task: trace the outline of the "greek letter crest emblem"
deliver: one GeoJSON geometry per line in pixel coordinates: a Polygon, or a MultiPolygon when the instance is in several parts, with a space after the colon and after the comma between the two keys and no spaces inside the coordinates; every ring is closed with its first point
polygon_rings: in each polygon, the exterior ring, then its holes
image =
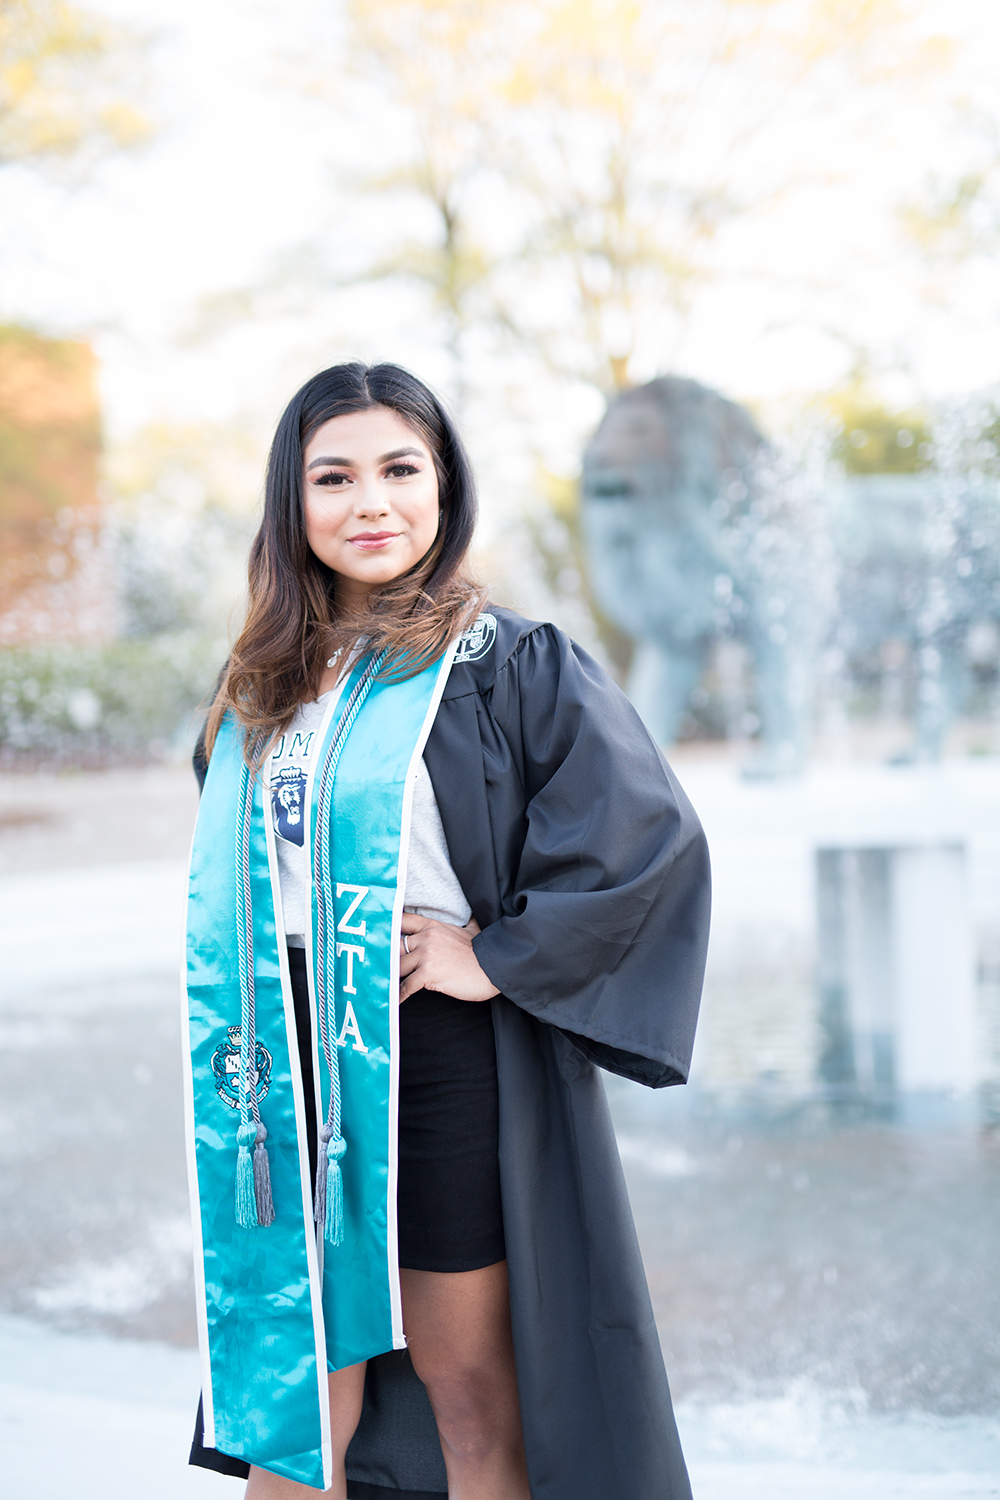
{"type": "MultiPolygon", "coordinates": [[[[212,1056],[212,1066],[217,1092],[221,1101],[234,1110],[240,1108],[239,1077],[242,1032],[240,1026],[228,1027],[228,1040],[221,1042],[212,1056]]],[[[255,1089],[258,1103],[268,1094],[273,1059],[269,1052],[258,1039],[256,1044],[255,1065],[247,1082],[255,1089]]]]}
{"type": "Polygon", "coordinates": [[[460,636],[454,659],[454,665],[476,661],[485,656],[492,647],[496,636],[497,626],[496,618],[492,614],[481,613],[471,627],[460,636]]]}

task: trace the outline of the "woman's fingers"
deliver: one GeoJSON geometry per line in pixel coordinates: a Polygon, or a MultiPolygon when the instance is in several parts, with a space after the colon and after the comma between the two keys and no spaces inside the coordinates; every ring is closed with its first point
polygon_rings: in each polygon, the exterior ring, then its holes
{"type": "Polygon", "coordinates": [[[415,973],[411,973],[408,977],[401,979],[399,995],[399,1002],[402,1003],[412,995],[425,987],[415,973]]]}
{"type": "Polygon", "coordinates": [[[403,933],[407,940],[409,952],[401,939],[400,970],[400,986],[399,997],[400,1003],[404,1002],[409,996],[426,987],[424,976],[426,971],[427,949],[426,937],[416,933],[408,935],[403,933]]]}
{"type": "Polygon", "coordinates": [[[402,916],[402,931],[404,935],[413,935],[430,926],[434,925],[433,919],[425,918],[404,909],[402,916]]]}
{"type": "Polygon", "coordinates": [[[404,949],[400,955],[400,972],[401,976],[406,976],[413,972],[420,962],[420,955],[411,948],[409,952],[404,949]]]}
{"type": "Polygon", "coordinates": [[[421,955],[419,949],[423,941],[420,935],[429,927],[434,925],[432,921],[404,911],[402,921],[399,964],[400,984],[399,998],[400,1004],[412,994],[425,987],[422,980],[414,977],[421,965],[421,955]]]}
{"type": "Polygon", "coordinates": [[[422,988],[443,993],[465,1001],[484,1001],[499,993],[478,964],[472,946],[472,939],[479,930],[474,921],[464,928],[430,919],[415,918],[412,914],[405,914],[418,925],[409,934],[404,930],[400,958],[400,1003],[422,988]]]}

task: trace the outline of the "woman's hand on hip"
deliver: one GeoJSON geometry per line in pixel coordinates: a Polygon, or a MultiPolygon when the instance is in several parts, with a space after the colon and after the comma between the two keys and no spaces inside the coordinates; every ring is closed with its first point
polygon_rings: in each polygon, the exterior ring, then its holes
{"type": "Polygon", "coordinates": [[[400,959],[400,1004],[416,992],[424,988],[471,1002],[485,1001],[500,993],[479,965],[471,941],[481,930],[473,917],[464,928],[403,911],[402,932],[400,959]]]}

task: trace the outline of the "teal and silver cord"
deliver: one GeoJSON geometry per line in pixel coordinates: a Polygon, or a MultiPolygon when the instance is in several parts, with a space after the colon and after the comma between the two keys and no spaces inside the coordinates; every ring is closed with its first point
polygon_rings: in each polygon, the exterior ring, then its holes
{"type": "Polygon", "coordinates": [[[240,1054],[238,1090],[241,1122],[237,1132],[236,1221],[243,1228],[267,1227],[275,1220],[266,1145],[267,1131],[261,1120],[258,1097],[258,1074],[256,1056],[253,921],[250,875],[250,839],[254,797],[254,778],[244,760],[241,776],[236,861],[237,910],[236,915],[241,1001],[240,1054]],[[250,1152],[251,1143],[255,1146],[252,1159],[250,1152]]]}
{"type": "Polygon", "coordinates": [[[320,1036],[330,1080],[330,1095],[326,1121],[320,1128],[314,1206],[315,1223],[322,1226],[322,1238],[337,1247],[343,1239],[343,1186],[340,1162],[346,1151],[341,1118],[341,1094],[336,1005],[336,922],[330,854],[331,804],[337,766],[348,735],[370,691],[386,653],[382,652],[368,663],[350,695],[329,746],[320,776],[315,827],[314,876],[316,893],[318,962],[316,972],[317,1006],[320,1036]]]}
{"type": "MultiPolygon", "coordinates": [[[[343,1190],[340,1161],[346,1150],[341,1118],[341,1094],[336,1022],[336,921],[330,858],[330,816],[334,781],[342,749],[386,656],[384,651],[368,663],[351,692],[328,748],[319,780],[314,863],[317,913],[317,953],[316,986],[320,1036],[330,1079],[330,1098],[325,1125],[321,1126],[314,1206],[315,1223],[323,1226],[323,1237],[336,1247],[343,1239],[343,1190]]],[[[244,760],[241,773],[236,855],[237,931],[241,1001],[240,1054],[238,1079],[240,1122],[237,1133],[236,1222],[244,1228],[267,1227],[275,1221],[265,1127],[260,1116],[256,1059],[253,919],[250,873],[250,844],[256,780],[244,760]]]]}

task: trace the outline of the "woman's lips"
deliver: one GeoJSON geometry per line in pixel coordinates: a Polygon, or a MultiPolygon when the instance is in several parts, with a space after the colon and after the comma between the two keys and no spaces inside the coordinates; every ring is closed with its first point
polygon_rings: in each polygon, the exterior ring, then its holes
{"type": "Polygon", "coordinates": [[[349,538],[350,544],[363,550],[370,551],[379,550],[387,545],[399,535],[399,533],[385,532],[377,533],[363,533],[349,538]]]}

